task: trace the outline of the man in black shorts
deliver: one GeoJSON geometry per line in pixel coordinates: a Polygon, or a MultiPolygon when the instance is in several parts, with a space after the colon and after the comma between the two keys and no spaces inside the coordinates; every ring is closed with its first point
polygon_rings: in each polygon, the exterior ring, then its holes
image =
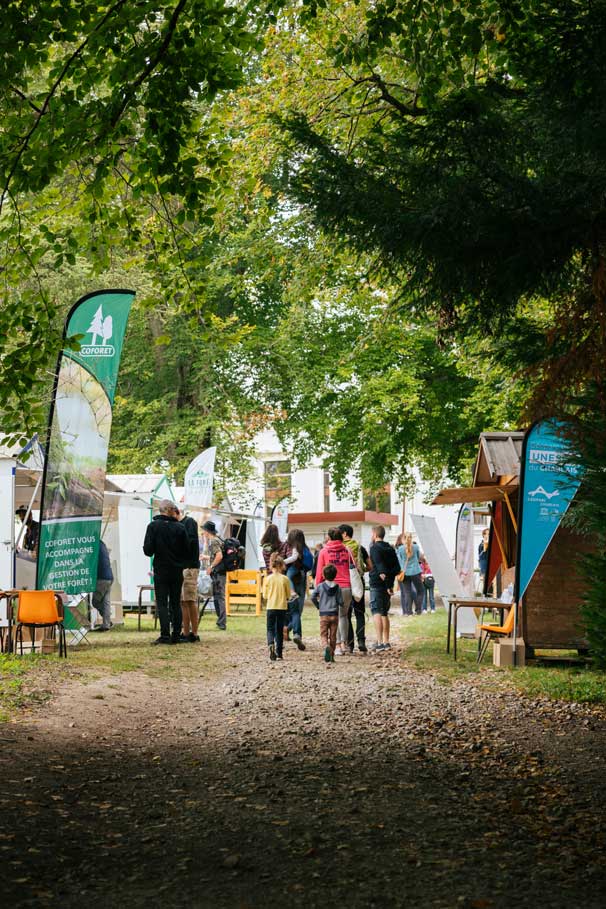
{"type": "Polygon", "coordinates": [[[390,631],[390,624],[388,616],[394,580],[400,569],[398,560],[394,548],[384,541],[385,529],[381,524],[372,528],[372,541],[370,549],[370,558],[372,565],[369,575],[371,613],[373,617],[377,639],[377,643],[373,649],[377,652],[392,649],[389,641],[390,631]]]}

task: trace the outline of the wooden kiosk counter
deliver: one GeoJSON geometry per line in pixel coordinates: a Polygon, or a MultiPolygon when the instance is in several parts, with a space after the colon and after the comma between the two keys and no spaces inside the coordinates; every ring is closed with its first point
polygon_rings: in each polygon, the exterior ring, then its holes
{"type": "MultiPolygon", "coordinates": [[[[536,649],[574,649],[584,653],[587,648],[580,609],[586,582],[579,570],[581,554],[590,550],[587,540],[560,524],[542,558],[518,607],[517,647],[522,644],[527,658],[533,656],[536,649]]],[[[524,432],[482,433],[479,442],[479,450],[474,469],[472,486],[459,489],[443,489],[431,503],[438,505],[460,503],[490,503],[491,521],[489,544],[489,567],[485,579],[484,596],[495,580],[499,590],[514,581],[516,568],[522,446],[524,432]]]]}

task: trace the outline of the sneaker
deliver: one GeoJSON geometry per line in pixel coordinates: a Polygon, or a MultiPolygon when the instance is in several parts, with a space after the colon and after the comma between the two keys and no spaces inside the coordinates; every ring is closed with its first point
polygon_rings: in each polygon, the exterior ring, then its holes
{"type": "Polygon", "coordinates": [[[435,609],[431,609],[431,614],[435,614],[436,610],[435,609]]]}
{"type": "Polygon", "coordinates": [[[277,660],[282,661],[283,659],[283,655],[281,654],[277,654],[276,657],[277,660]]]}
{"type": "Polygon", "coordinates": [[[354,647],[352,644],[351,646],[347,646],[349,647],[347,648],[349,653],[352,654],[354,653],[354,647]]]}
{"type": "Polygon", "coordinates": [[[391,645],[389,642],[382,644],[382,649],[385,650],[389,650],[391,649],[391,645]]]}
{"type": "Polygon", "coordinates": [[[222,625],[217,622],[216,624],[218,629],[221,630],[225,631],[226,629],[226,625],[222,625]]]}
{"type": "Polygon", "coordinates": [[[152,642],[152,646],[161,645],[170,645],[172,642],[170,637],[162,635],[152,642]]]}
{"type": "Polygon", "coordinates": [[[337,648],[335,651],[335,656],[344,656],[346,655],[346,651],[340,648],[337,648]]]}
{"type": "Polygon", "coordinates": [[[184,643],[189,642],[190,638],[189,634],[186,634],[188,635],[182,633],[179,637],[179,641],[180,643],[184,643]]]}
{"type": "Polygon", "coordinates": [[[331,651],[329,646],[328,645],[325,649],[324,654],[324,659],[327,663],[332,661],[332,656],[331,651]]]}
{"type": "Polygon", "coordinates": [[[300,636],[293,636],[293,640],[297,647],[300,651],[304,651],[306,648],[300,636]]]}
{"type": "MultiPolygon", "coordinates": [[[[170,642],[171,644],[175,645],[184,643],[183,637],[179,636],[172,636],[170,642]]],[[[187,641],[187,638],[184,640],[187,641]]]]}
{"type": "Polygon", "coordinates": [[[276,655],[275,646],[273,643],[269,645],[269,655],[270,661],[275,661],[276,659],[276,655]]]}
{"type": "Polygon", "coordinates": [[[93,631],[91,632],[105,632],[111,630],[107,627],[101,626],[97,626],[91,630],[93,631]]]}
{"type": "Polygon", "coordinates": [[[427,614],[427,609],[423,609],[422,612],[423,615],[427,614]]]}
{"type": "Polygon", "coordinates": [[[299,597],[298,594],[295,593],[290,596],[288,600],[288,604],[293,604],[298,601],[299,597]]]}
{"type": "Polygon", "coordinates": [[[190,643],[200,642],[200,636],[191,632],[190,632],[187,638],[190,643]]]}
{"type": "Polygon", "coordinates": [[[359,643],[358,648],[360,653],[367,653],[367,648],[365,643],[363,642],[361,643],[359,643]]]}

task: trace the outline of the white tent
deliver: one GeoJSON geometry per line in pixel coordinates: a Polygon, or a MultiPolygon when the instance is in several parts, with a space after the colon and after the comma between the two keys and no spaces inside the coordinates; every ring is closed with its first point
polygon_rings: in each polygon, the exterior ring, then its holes
{"type": "MultiPolygon", "coordinates": [[[[151,560],[143,552],[143,543],[146,527],[153,517],[154,507],[163,499],[175,500],[169,478],[164,474],[110,474],[107,478],[113,487],[113,491],[107,491],[104,500],[104,522],[102,536],[108,548],[115,580],[111,592],[111,599],[126,605],[137,604],[139,586],[151,584],[151,560]]],[[[144,592],[143,602],[150,602],[151,592],[144,592]]]]}

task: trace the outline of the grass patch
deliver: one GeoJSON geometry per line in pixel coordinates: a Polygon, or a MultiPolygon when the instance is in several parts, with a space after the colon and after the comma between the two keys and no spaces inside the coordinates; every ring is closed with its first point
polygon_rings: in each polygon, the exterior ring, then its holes
{"type": "Polygon", "coordinates": [[[587,667],[565,667],[552,665],[543,667],[531,666],[516,670],[507,670],[511,683],[524,694],[533,697],[546,697],[551,699],[590,704],[606,704],[606,672],[587,667]]]}
{"type": "Polygon", "coordinates": [[[415,668],[431,672],[442,682],[450,682],[471,674],[478,675],[482,670],[477,667],[477,640],[459,639],[457,646],[457,662],[454,661],[451,644],[451,654],[446,653],[447,616],[444,610],[439,610],[434,614],[429,614],[404,618],[397,617],[394,623],[395,634],[405,648],[405,662],[415,668]]]}
{"type": "Polygon", "coordinates": [[[405,647],[404,661],[415,668],[430,672],[444,683],[450,683],[462,678],[471,676],[477,681],[488,684],[503,683],[530,697],[546,697],[551,699],[591,704],[606,704],[606,672],[588,667],[554,664],[513,669],[498,669],[492,665],[490,646],[481,666],[477,665],[477,640],[459,639],[457,663],[446,651],[447,614],[443,609],[432,615],[424,615],[396,621],[396,632],[405,647]]]}
{"type": "Polygon", "coordinates": [[[24,708],[45,702],[50,696],[50,692],[42,690],[32,690],[28,683],[40,674],[41,666],[48,663],[51,658],[40,655],[33,655],[26,660],[9,654],[0,654],[0,722],[7,722],[15,712],[24,708]]]}

